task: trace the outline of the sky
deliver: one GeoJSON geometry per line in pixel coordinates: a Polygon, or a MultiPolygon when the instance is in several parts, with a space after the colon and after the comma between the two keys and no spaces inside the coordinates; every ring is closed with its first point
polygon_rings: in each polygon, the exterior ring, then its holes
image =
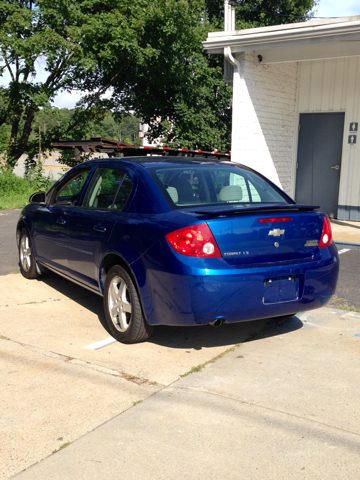
{"type": "Polygon", "coordinates": [[[319,4],[314,10],[317,12],[315,16],[320,17],[340,17],[356,15],[360,15],[360,4],[359,0],[320,0],[319,4]]]}
{"type": "MultiPolygon", "coordinates": [[[[321,0],[314,10],[315,12],[315,17],[342,17],[356,15],[360,15],[360,0],[321,0]]],[[[79,93],[74,91],[75,92],[63,92],[59,93],[54,100],[53,105],[59,108],[74,108],[77,101],[81,98],[79,93]]],[[[1,84],[5,84],[9,81],[4,74],[0,81],[1,84]]],[[[45,72],[41,72],[42,68],[39,66],[40,73],[39,80],[43,81],[45,72]]]]}

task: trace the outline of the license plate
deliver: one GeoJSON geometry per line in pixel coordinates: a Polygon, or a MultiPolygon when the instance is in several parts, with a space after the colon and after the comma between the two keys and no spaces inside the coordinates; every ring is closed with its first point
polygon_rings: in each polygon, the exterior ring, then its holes
{"type": "Polygon", "coordinates": [[[282,277],[280,278],[267,279],[264,283],[264,290],[263,303],[266,304],[283,303],[297,300],[299,297],[299,277],[282,277]]]}

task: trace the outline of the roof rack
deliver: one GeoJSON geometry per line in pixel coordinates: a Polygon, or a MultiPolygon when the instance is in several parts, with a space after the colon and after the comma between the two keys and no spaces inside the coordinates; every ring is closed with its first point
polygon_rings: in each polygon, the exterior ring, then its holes
{"type": "Polygon", "coordinates": [[[158,146],[137,146],[114,140],[100,137],[84,140],[71,140],[59,139],[51,141],[51,147],[62,150],[74,150],[74,159],[80,162],[81,155],[88,153],[107,153],[109,157],[117,157],[122,154],[124,156],[146,156],[151,155],[189,157],[214,158],[225,160],[231,160],[231,153],[221,153],[217,151],[208,151],[158,146]]]}

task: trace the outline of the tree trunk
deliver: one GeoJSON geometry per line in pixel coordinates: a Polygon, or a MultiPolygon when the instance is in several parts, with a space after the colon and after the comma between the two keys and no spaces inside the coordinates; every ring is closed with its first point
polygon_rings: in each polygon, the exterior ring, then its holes
{"type": "Polygon", "coordinates": [[[33,107],[30,107],[27,112],[23,131],[22,136],[20,142],[15,141],[17,140],[19,128],[20,117],[17,113],[13,118],[11,134],[9,146],[9,153],[7,163],[8,168],[12,170],[15,167],[16,163],[23,153],[25,152],[32,129],[32,124],[34,117],[35,111],[33,107]]]}
{"type": "Polygon", "coordinates": [[[18,159],[21,155],[21,153],[18,157],[17,154],[16,142],[18,134],[20,118],[20,115],[16,114],[13,116],[12,125],[9,146],[9,153],[7,161],[7,167],[12,170],[15,166],[18,159]]]}
{"type": "Polygon", "coordinates": [[[35,109],[32,107],[30,107],[27,112],[24,125],[23,132],[20,144],[20,148],[24,149],[22,150],[24,151],[26,149],[28,142],[32,129],[32,124],[34,117],[35,113],[35,109]]]}

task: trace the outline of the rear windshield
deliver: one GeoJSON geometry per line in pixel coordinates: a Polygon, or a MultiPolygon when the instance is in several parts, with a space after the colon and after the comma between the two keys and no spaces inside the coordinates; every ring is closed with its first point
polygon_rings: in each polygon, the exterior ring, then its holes
{"type": "Polygon", "coordinates": [[[256,174],[238,167],[226,167],[219,165],[203,165],[175,167],[165,165],[147,169],[156,182],[171,207],[178,208],[185,206],[208,205],[233,204],[240,206],[246,206],[266,204],[285,204],[290,203],[267,182],[256,174]]]}

